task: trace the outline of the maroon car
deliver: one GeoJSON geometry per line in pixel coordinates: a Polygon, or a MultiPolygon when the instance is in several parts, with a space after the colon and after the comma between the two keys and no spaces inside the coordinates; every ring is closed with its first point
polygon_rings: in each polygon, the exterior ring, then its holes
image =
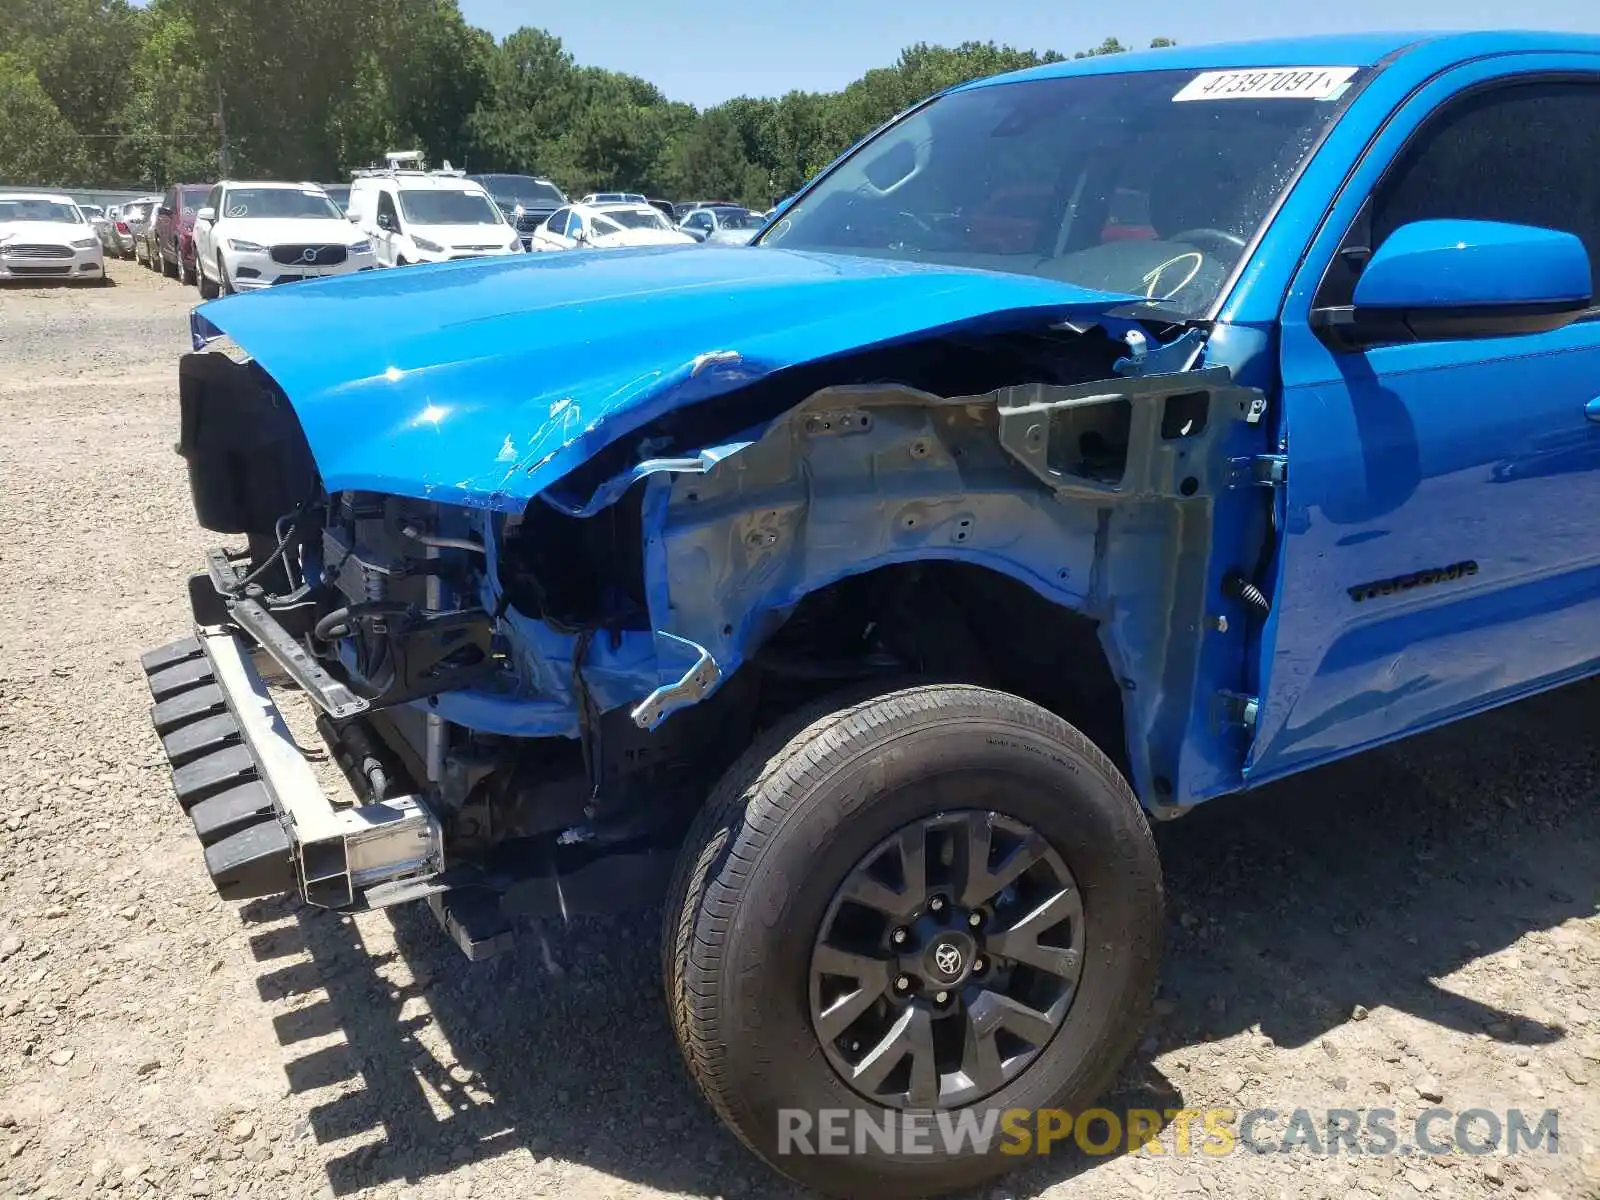
{"type": "Polygon", "coordinates": [[[196,277],[196,264],[193,228],[195,214],[213,183],[183,183],[168,187],[152,223],[160,269],[165,274],[179,279],[186,284],[194,284],[196,277]]]}

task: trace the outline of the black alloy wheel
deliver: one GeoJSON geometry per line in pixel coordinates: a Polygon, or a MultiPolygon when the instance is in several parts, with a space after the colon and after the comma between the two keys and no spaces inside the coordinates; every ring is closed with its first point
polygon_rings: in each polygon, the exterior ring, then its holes
{"type": "Polygon", "coordinates": [[[810,982],[811,1020],[825,1055],[847,1084],[869,1101],[900,1108],[948,1109],[979,1101],[1022,1073],[1057,1032],[1070,1008],[1083,965],[1084,927],[1082,895],[1059,853],[1030,825],[997,813],[968,810],[915,820],[864,856],[837,891],[812,951],[810,982]]]}

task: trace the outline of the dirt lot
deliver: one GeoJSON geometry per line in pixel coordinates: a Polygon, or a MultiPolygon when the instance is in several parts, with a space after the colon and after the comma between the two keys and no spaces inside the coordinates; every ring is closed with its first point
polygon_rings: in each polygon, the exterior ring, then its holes
{"type": "MultiPolygon", "coordinates": [[[[195,293],[129,264],[113,264],[114,288],[0,290],[0,850],[0,1195],[510,1197],[793,1196],[716,1125],[681,1070],[657,996],[655,918],[533,929],[516,954],[472,968],[416,908],[344,919],[272,902],[237,908],[214,899],[149,726],[138,653],[186,632],[183,580],[207,543],[192,523],[175,437],[175,367],[195,293]]],[[[1585,684],[1243,800],[1220,802],[1158,833],[1170,877],[1170,946],[1157,1018],[1111,1103],[1157,1108],[1396,1109],[1399,1132],[1425,1107],[1559,1110],[1560,1152],[1502,1156],[1058,1155],[1033,1163],[990,1196],[1444,1197],[1600,1196],[1600,799],[1600,687],[1585,684]]]]}

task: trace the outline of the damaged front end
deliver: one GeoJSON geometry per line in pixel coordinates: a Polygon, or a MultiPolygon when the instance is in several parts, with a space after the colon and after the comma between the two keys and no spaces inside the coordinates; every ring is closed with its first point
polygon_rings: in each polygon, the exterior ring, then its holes
{"type": "MultiPolygon", "coordinates": [[[[853,681],[923,674],[994,683],[1055,706],[1088,701],[1122,745],[1138,790],[1158,799],[1189,753],[1207,602],[1218,574],[1211,513],[1241,446],[1254,443],[1258,396],[1199,364],[1203,339],[1143,305],[1030,280],[1001,304],[990,276],[902,270],[869,309],[847,305],[799,339],[779,305],[725,334],[727,349],[690,351],[688,328],[644,351],[654,361],[584,365],[578,339],[568,337],[564,380],[508,384],[505,372],[537,360],[525,346],[499,368],[495,394],[459,390],[484,374],[484,355],[403,363],[414,337],[312,386],[305,353],[272,327],[279,310],[224,302],[196,312],[196,349],[181,365],[184,454],[201,525],[245,541],[191,580],[196,635],[146,657],[158,726],[220,892],[235,899],[293,889],[315,904],[344,909],[428,897],[452,934],[475,957],[502,947],[517,912],[585,910],[651,890],[718,775],[774,717],[853,681]],[[268,688],[280,679],[308,697],[356,800],[341,804],[319,784],[268,688]]],[[[336,286],[307,289],[299,315],[342,317],[336,286]]]]}

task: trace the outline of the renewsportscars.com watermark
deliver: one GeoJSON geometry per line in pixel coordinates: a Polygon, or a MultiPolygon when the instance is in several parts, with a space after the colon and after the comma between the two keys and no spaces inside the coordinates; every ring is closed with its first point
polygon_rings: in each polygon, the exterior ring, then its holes
{"type": "Polygon", "coordinates": [[[1362,1155],[1558,1153],[1558,1111],[1427,1108],[1413,1120],[1402,1120],[1392,1108],[1277,1111],[1269,1108],[1131,1109],[1121,1113],[1094,1107],[1076,1115],[1060,1109],[966,1109],[955,1113],[843,1109],[779,1110],[778,1151],[780,1155],[927,1154],[1048,1154],[1073,1147],[1089,1156],[1128,1153],[1222,1156],[1242,1151],[1259,1154],[1362,1155]]]}

